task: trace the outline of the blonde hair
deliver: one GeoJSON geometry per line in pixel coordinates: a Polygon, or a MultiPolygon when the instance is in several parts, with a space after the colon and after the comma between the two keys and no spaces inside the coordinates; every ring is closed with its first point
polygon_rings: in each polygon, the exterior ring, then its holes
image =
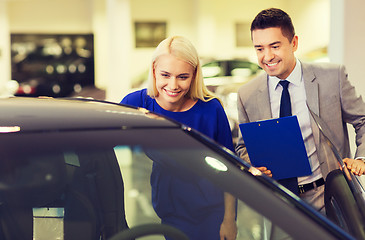
{"type": "Polygon", "coordinates": [[[197,51],[190,41],[184,37],[180,36],[171,36],[160,42],[160,43],[156,48],[152,56],[152,61],[150,67],[148,80],[147,93],[152,99],[158,96],[158,92],[156,86],[156,80],[154,74],[154,70],[156,66],[157,61],[160,56],[170,54],[177,58],[190,64],[194,69],[194,74],[191,85],[189,91],[186,95],[190,98],[194,100],[199,99],[206,102],[211,100],[217,97],[211,92],[207,89],[204,83],[203,79],[201,66],[197,51]]]}

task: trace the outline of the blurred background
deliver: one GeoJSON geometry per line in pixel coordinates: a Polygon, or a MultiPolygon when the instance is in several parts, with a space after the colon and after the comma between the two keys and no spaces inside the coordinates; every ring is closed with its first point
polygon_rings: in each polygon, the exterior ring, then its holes
{"type": "Polygon", "coordinates": [[[238,87],[259,72],[254,50],[251,44],[249,27],[254,16],[263,9],[270,7],[281,8],[290,14],[294,23],[299,40],[297,55],[302,61],[328,61],[345,64],[352,82],[357,88],[359,93],[365,93],[365,86],[360,65],[364,50],[360,44],[365,41],[365,15],[362,10],[365,4],[362,0],[310,0],[304,1],[296,0],[140,0],[0,0],[0,95],[5,96],[14,93],[19,96],[48,96],[57,97],[76,96],[91,97],[117,102],[133,89],[143,87],[152,52],[157,44],[163,39],[172,35],[182,35],[190,39],[197,48],[204,66],[204,73],[207,85],[224,99],[227,113],[235,117],[235,93],[238,87]]]}

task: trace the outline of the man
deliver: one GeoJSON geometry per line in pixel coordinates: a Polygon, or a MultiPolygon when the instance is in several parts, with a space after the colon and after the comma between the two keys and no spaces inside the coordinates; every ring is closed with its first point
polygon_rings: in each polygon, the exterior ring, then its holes
{"type": "MultiPolygon", "coordinates": [[[[307,64],[299,61],[294,54],[298,47],[298,37],[295,33],[291,19],[288,14],[279,9],[272,8],[261,11],[254,19],[251,26],[251,38],[257,54],[259,64],[266,73],[258,77],[241,87],[238,92],[238,102],[239,122],[244,123],[279,117],[281,98],[283,87],[279,81],[284,80],[289,81],[288,89],[291,103],[291,115],[297,115],[307,152],[312,172],[311,175],[297,178],[298,189],[293,189],[298,191],[299,196],[320,211],[324,213],[324,180],[329,172],[340,167],[335,158],[327,158],[324,149],[324,141],[320,138],[319,130],[310,115],[309,108],[323,119],[335,135],[334,142],[348,168],[355,174],[361,176],[365,171],[365,165],[361,157],[365,157],[365,105],[361,98],[356,95],[354,88],[348,81],[346,72],[343,66],[331,64],[307,64]],[[347,130],[345,122],[353,125],[356,131],[356,137],[357,149],[355,159],[350,158],[350,150],[347,130]]],[[[249,158],[241,134],[237,143],[236,150],[240,157],[249,162],[249,158]]],[[[264,166],[258,168],[267,175],[272,176],[271,171],[264,166]]]]}

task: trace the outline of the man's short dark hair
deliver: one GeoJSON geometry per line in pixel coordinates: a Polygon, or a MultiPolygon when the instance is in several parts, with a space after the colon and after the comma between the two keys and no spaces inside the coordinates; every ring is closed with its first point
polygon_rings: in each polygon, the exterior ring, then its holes
{"type": "Polygon", "coordinates": [[[293,27],[292,21],[290,17],[287,13],[280,9],[274,8],[271,8],[263,10],[255,17],[251,25],[251,38],[252,36],[252,32],[255,30],[260,29],[264,29],[273,27],[277,27],[281,28],[282,34],[291,42],[295,34],[294,25],[293,27]]]}

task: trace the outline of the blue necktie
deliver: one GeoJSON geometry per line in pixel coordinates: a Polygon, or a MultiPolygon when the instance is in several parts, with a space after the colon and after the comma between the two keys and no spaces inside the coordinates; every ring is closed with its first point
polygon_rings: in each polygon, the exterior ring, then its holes
{"type": "Polygon", "coordinates": [[[280,107],[280,117],[283,117],[292,116],[291,105],[290,95],[288,89],[289,82],[286,80],[282,80],[278,83],[283,87],[281,98],[280,107]]]}
{"type": "MultiPolygon", "coordinates": [[[[280,105],[280,117],[285,117],[290,116],[292,115],[291,106],[291,102],[289,93],[288,88],[289,82],[286,80],[281,80],[279,83],[283,88],[280,105]]],[[[278,182],[290,190],[297,195],[299,195],[298,182],[297,177],[292,177],[294,178],[290,178],[278,180],[278,182]]]]}

